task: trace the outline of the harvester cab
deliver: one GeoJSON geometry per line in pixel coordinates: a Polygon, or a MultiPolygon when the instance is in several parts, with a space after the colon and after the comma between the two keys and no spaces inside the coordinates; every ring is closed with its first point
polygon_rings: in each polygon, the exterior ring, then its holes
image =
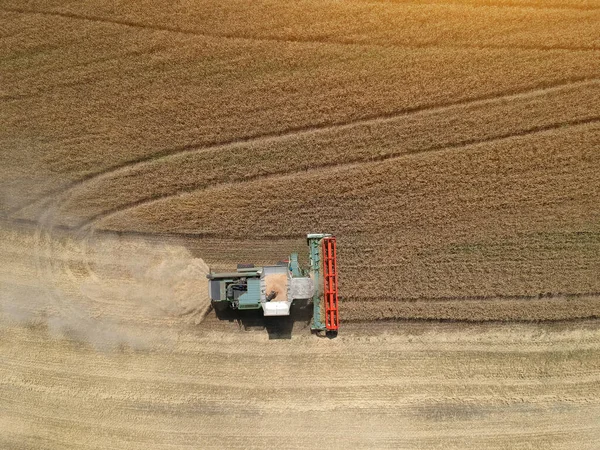
{"type": "Polygon", "coordinates": [[[324,332],[331,336],[337,334],[339,325],[336,238],[330,234],[307,234],[307,241],[309,252],[309,267],[304,269],[299,265],[297,253],[292,253],[287,261],[271,266],[256,267],[250,264],[238,265],[236,271],[220,273],[209,273],[207,277],[209,281],[209,294],[213,308],[217,311],[222,311],[228,308],[241,311],[262,309],[264,316],[289,316],[294,300],[312,300],[313,310],[311,329],[316,332],[324,332]]]}

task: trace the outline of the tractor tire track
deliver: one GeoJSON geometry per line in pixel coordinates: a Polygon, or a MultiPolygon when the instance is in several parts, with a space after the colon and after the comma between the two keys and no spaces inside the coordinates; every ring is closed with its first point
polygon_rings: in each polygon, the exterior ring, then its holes
{"type": "Polygon", "coordinates": [[[405,117],[421,114],[440,112],[470,106],[487,104],[534,96],[542,96],[548,93],[576,87],[584,87],[590,85],[595,85],[600,82],[600,78],[581,77],[563,79],[553,83],[546,83],[527,89],[495,93],[441,103],[417,106],[383,114],[378,114],[340,122],[297,127],[291,127],[284,131],[261,133],[231,140],[215,141],[204,145],[188,144],[164,149],[147,156],[133,160],[87,175],[60,188],[49,191],[44,196],[12,209],[5,213],[6,217],[15,216],[29,208],[46,204],[59,196],[63,196],[76,189],[83,188],[87,185],[147,164],[166,158],[188,154],[209,152],[246,144],[262,144],[306,136],[317,133],[326,133],[330,131],[347,129],[359,126],[372,125],[393,121],[405,117]]]}
{"type": "Polygon", "coordinates": [[[343,46],[380,47],[391,48],[411,48],[415,49],[440,48],[463,50],[509,50],[562,51],[599,51],[600,47],[594,46],[533,45],[503,45],[481,44],[466,44],[454,45],[431,43],[412,43],[408,44],[390,43],[378,43],[347,40],[334,40],[327,38],[320,39],[308,38],[272,37],[258,37],[221,33],[209,33],[180,28],[161,25],[152,25],[140,23],[135,21],[65,12],[35,10],[20,8],[2,8],[1,11],[19,14],[41,15],[76,20],[83,20],[91,22],[117,25],[146,30],[183,34],[201,37],[209,39],[225,39],[234,41],[257,42],[279,42],[289,44],[309,44],[343,46]]]}
{"type": "MultiPolygon", "coordinates": [[[[168,194],[151,197],[114,208],[91,217],[77,226],[77,230],[82,230],[95,224],[100,221],[111,217],[123,212],[189,193],[217,189],[224,186],[245,184],[259,180],[269,180],[283,178],[299,174],[316,173],[336,168],[349,169],[403,158],[415,155],[460,149],[471,146],[503,141],[551,131],[565,131],[574,127],[600,123],[600,115],[590,118],[533,127],[522,131],[507,133],[503,135],[482,139],[472,139],[450,145],[439,146],[416,152],[397,152],[364,160],[357,160],[340,163],[331,163],[308,169],[275,172],[267,174],[261,174],[235,182],[216,183],[200,189],[196,187],[168,194]]],[[[222,237],[228,237],[225,232],[222,237]]]]}

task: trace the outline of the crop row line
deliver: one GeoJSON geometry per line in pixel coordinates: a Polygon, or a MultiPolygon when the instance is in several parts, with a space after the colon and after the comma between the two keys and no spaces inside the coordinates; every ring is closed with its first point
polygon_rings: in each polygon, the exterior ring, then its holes
{"type": "Polygon", "coordinates": [[[217,183],[201,188],[195,186],[172,193],[157,195],[116,207],[90,217],[78,225],[77,229],[83,229],[93,225],[99,221],[123,212],[189,193],[212,190],[224,186],[245,184],[259,180],[269,180],[287,177],[301,173],[304,174],[339,168],[347,169],[364,165],[371,165],[386,161],[395,160],[417,154],[454,150],[476,145],[491,143],[534,134],[558,130],[563,131],[567,128],[591,124],[600,122],[600,115],[590,118],[550,124],[551,125],[538,126],[516,132],[507,133],[497,136],[480,139],[470,139],[450,145],[436,146],[416,152],[404,153],[394,152],[365,160],[352,160],[341,163],[334,162],[307,169],[294,170],[290,171],[285,170],[264,174],[259,174],[242,180],[217,183]]]}

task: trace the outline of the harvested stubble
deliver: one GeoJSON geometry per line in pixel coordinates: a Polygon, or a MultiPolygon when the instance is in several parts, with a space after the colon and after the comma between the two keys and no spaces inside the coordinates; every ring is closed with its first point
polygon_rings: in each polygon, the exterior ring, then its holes
{"type": "Polygon", "coordinates": [[[147,352],[98,352],[88,346],[49,338],[44,328],[6,327],[2,329],[0,375],[4,385],[0,413],[3,429],[1,440],[5,448],[73,448],[184,449],[197,446],[208,449],[267,448],[306,448],[307,439],[316,439],[327,447],[435,449],[513,449],[594,450],[600,441],[597,418],[600,414],[597,395],[600,370],[600,334],[596,326],[565,328],[513,324],[500,327],[449,327],[421,325],[411,333],[406,324],[381,336],[351,336],[352,325],[345,325],[345,334],[329,344],[310,336],[275,343],[254,334],[224,333],[206,331],[181,333],[175,347],[163,347],[147,352]],[[278,420],[287,424],[274,433],[271,428],[278,420]]]}

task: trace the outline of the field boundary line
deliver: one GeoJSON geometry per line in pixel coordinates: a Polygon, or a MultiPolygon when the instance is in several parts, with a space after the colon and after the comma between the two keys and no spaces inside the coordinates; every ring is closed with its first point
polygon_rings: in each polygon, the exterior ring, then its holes
{"type": "Polygon", "coordinates": [[[483,139],[472,139],[449,145],[440,146],[414,152],[394,152],[366,160],[356,160],[343,163],[330,163],[307,169],[274,172],[267,174],[262,174],[236,181],[232,181],[213,184],[205,187],[194,187],[171,193],[154,196],[112,209],[92,216],[78,225],[76,229],[81,230],[93,225],[97,222],[122,212],[185,194],[212,190],[227,186],[236,186],[260,180],[283,178],[299,174],[305,174],[334,169],[348,169],[364,165],[369,165],[403,158],[415,155],[460,149],[472,146],[502,141],[534,134],[552,131],[570,129],[574,127],[597,123],[600,123],[600,115],[594,117],[567,122],[554,123],[549,125],[532,127],[528,129],[483,139]]]}
{"type": "Polygon", "coordinates": [[[222,39],[252,42],[278,42],[290,44],[311,44],[341,46],[353,46],[395,48],[412,48],[416,49],[433,48],[440,48],[460,50],[525,50],[548,51],[600,51],[600,46],[574,46],[556,45],[552,46],[536,45],[512,45],[470,44],[454,45],[431,43],[400,44],[364,42],[353,40],[332,40],[327,38],[319,39],[312,38],[260,37],[256,37],[223,33],[210,33],[162,25],[151,25],[129,20],[96,16],[67,12],[27,9],[28,8],[0,8],[0,10],[9,13],[51,16],[77,20],[83,20],[98,23],[111,24],[140,29],[183,34],[201,37],[209,39],[222,39]]]}
{"type": "Polygon", "coordinates": [[[20,213],[25,209],[51,201],[54,197],[63,195],[75,189],[80,188],[89,183],[109,178],[121,172],[125,172],[133,168],[147,164],[151,164],[161,159],[188,154],[208,152],[247,144],[260,143],[267,143],[334,131],[390,122],[406,117],[454,110],[469,106],[484,105],[522,98],[542,96],[550,92],[559,92],[563,90],[598,84],[600,78],[578,77],[560,80],[554,83],[542,84],[531,88],[484,95],[441,103],[436,103],[406,108],[383,114],[376,114],[360,118],[337,122],[296,127],[292,127],[279,132],[261,133],[234,139],[213,142],[202,145],[194,144],[187,144],[171,148],[167,148],[141,158],[131,160],[85,176],[62,187],[49,191],[38,198],[8,211],[5,216],[10,217],[20,213]]]}

